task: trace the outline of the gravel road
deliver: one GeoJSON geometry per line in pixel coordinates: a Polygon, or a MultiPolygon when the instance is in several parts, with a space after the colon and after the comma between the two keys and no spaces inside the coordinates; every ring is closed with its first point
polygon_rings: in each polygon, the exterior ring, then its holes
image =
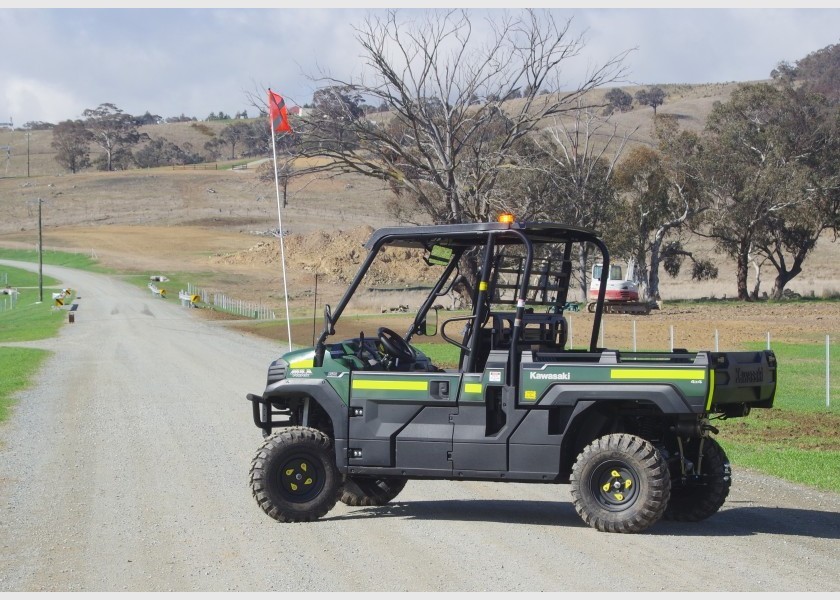
{"type": "Polygon", "coordinates": [[[79,292],[77,317],[55,339],[29,344],[54,350],[32,389],[21,394],[12,418],[0,428],[0,591],[564,591],[840,591],[840,498],[735,468],[733,491],[720,513],[701,524],[660,523],[640,535],[603,534],[584,525],[572,508],[567,486],[411,481],[392,506],[353,509],[340,504],[320,522],[280,525],[261,513],[247,484],[250,458],[263,439],[252,423],[246,392],[262,392],[267,364],[281,350],[274,345],[239,334],[107,276],[47,266],[43,270],[79,292]]]}

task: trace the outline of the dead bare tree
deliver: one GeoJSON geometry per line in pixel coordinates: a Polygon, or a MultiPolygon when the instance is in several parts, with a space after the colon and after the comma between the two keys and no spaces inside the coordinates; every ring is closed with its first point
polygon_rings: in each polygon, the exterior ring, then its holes
{"type": "Polygon", "coordinates": [[[325,86],[316,96],[314,109],[302,119],[302,155],[321,158],[323,170],[358,173],[386,181],[400,200],[418,209],[435,223],[450,223],[488,221],[492,207],[492,193],[501,172],[511,167],[517,142],[546,124],[546,119],[580,107],[588,91],[623,77],[626,51],[589,70],[582,82],[569,91],[563,91],[562,71],[569,61],[583,53],[584,39],[571,33],[571,20],[561,21],[550,11],[525,10],[490,22],[491,39],[476,34],[468,11],[454,10],[443,12],[428,12],[416,21],[403,21],[398,11],[368,18],[356,31],[368,69],[366,76],[345,80],[324,76],[316,79],[325,86]],[[359,109],[364,102],[389,108],[372,119],[359,109]]]}

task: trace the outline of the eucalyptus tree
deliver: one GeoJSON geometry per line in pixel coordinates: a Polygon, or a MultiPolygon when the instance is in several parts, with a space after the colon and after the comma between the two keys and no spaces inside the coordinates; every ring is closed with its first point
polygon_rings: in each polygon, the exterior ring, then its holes
{"type": "Polygon", "coordinates": [[[126,168],[131,158],[131,153],[130,149],[143,138],[136,128],[135,118],[110,103],[102,103],[95,109],[87,109],[82,113],[85,118],[85,125],[91,134],[93,142],[101,148],[104,154],[99,163],[102,170],[111,171],[117,168],[126,168]]]}
{"type": "Polygon", "coordinates": [[[838,157],[838,110],[829,105],[823,96],[786,85],[752,84],[739,87],[728,102],[715,106],[708,120],[705,138],[704,178],[706,191],[714,204],[714,216],[706,232],[736,263],[737,290],[739,299],[748,299],[747,278],[751,255],[762,253],[777,270],[772,296],[779,298],[792,278],[799,274],[803,263],[824,230],[837,228],[839,177],[836,168],[838,157]]]}

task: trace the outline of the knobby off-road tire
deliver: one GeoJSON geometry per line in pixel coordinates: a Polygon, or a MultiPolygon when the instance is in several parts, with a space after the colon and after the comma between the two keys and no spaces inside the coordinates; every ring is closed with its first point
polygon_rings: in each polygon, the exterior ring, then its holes
{"type": "Polygon", "coordinates": [[[658,450],[644,439],[628,434],[611,434],[595,440],[582,451],[573,467],[571,478],[571,493],[575,509],[584,522],[600,531],[619,533],[638,533],[651,526],[661,518],[667,506],[670,495],[670,478],[667,464],[658,450]]]}
{"type": "Polygon", "coordinates": [[[336,467],[332,443],[329,437],[320,431],[305,427],[290,427],[265,440],[252,461],[250,472],[250,483],[253,495],[264,512],[275,520],[282,522],[308,522],[322,517],[333,508],[337,501],[343,484],[343,477],[336,467]]]}
{"type": "MultiPolygon", "coordinates": [[[[717,441],[707,437],[703,443],[703,457],[700,466],[702,472],[700,478],[693,478],[690,473],[687,481],[682,481],[679,473],[674,473],[675,477],[671,483],[671,498],[664,515],[665,519],[674,521],[693,522],[701,521],[715,514],[723,505],[728,495],[731,485],[731,469],[727,456],[717,441]]],[[[691,440],[684,449],[687,458],[697,462],[700,443],[699,440],[691,440]]]]}
{"type": "Polygon", "coordinates": [[[372,478],[362,477],[347,477],[339,499],[348,506],[382,506],[394,499],[403,489],[407,482],[407,478],[395,477],[372,478]]]}

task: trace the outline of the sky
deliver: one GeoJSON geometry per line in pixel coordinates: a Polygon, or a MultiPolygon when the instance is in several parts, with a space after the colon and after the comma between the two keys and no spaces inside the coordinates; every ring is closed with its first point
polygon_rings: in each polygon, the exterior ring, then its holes
{"type": "MultiPolygon", "coordinates": [[[[0,123],[10,118],[17,128],[30,121],[53,122],[81,118],[83,111],[108,102],[134,116],[148,112],[165,117],[185,115],[201,119],[221,111],[231,115],[244,110],[254,117],[253,96],[260,97],[268,86],[284,95],[291,105],[309,103],[318,84],[317,74],[326,72],[343,79],[362,74],[361,48],[353,30],[369,15],[385,13],[388,5],[365,4],[366,8],[340,8],[312,2],[303,7],[241,2],[242,8],[185,2],[143,3],[151,8],[96,8],[82,4],[66,9],[53,8],[58,4],[33,0],[17,4],[0,1],[0,123]]],[[[571,32],[584,35],[585,48],[579,60],[566,66],[563,77],[572,84],[583,76],[586,67],[632,49],[625,60],[627,85],[737,82],[763,80],[780,61],[793,62],[820,48],[840,42],[840,2],[798,3],[812,8],[771,8],[752,3],[710,1],[701,8],[676,8],[653,2],[626,9],[617,4],[590,2],[585,9],[554,1],[552,10],[562,19],[572,18],[571,32]]],[[[470,12],[480,35],[487,16],[498,18],[503,11],[459,4],[470,12]]],[[[402,12],[408,17],[448,6],[430,4],[402,12]]]]}

